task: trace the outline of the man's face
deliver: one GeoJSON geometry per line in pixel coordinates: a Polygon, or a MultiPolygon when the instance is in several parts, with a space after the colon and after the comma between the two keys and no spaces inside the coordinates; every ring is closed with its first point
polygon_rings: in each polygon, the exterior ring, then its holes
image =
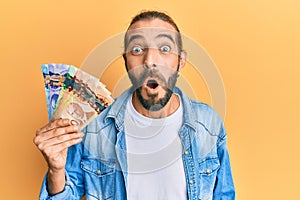
{"type": "Polygon", "coordinates": [[[67,106],[67,110],[68,114],[72,116],[74,119],[79,120],[78,122],[81,124],[81,120],[85,117],[84,116],[84,112],[82,108],[76,103],[72,103],[67,106]]]}
{"type": "Polygon", "coordinates": [[[185,57],[184,59],[178,55],[177,33],[174,27],[168,23],[159,19],[154,19],[152,20],[140,20],[132,25],[127,32],[126,37],[127,48],[124,56],[129,77],[133,85],[133,87],[140,102],[145,109],[153,111],[159,110],[167,104],[172,94],[173,89],[176,83],[178,71],[184,65],[185,57]]]}

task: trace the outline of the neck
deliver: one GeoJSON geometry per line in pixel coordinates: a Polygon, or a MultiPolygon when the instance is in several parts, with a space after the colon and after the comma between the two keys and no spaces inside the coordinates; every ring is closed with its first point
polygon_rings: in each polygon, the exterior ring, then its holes
{"type": "Polygon", "coordinates": [[[180,104],[180,102],[177,95],[173,94],[168,102],[163,108],[158,111],[152,111],[145,109],[141,103],[140,102],[135,92],[134,91],[132,99],[132,103],[137,112],[138,112],[143,115],[150,118],[156,118],[154,119],[162,118],[166,117],[174,113],[178,108],[180,104]]]}

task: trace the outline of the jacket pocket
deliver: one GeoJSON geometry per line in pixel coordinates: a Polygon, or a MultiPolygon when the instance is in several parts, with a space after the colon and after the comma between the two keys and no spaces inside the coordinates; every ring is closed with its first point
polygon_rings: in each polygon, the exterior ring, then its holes
{"type": "Polygon", "coordinates": [[[114,188],[115,178],[115,163],[111,161],[107,161],[96,159],[91,159],[83,158],[81,162],[81,167],[84,172],[85,185],[86,193],[87,200],[90,199],[98,199],[102,200],[113,199],[115,186],[114,188]]]}
{"type": "Polygon", "coordinates": [[[213,195],[213,190],[215,186],[217,174],[217,172],[220,166],[220,163],[217,157],[209,157],[199,162],[199,169],[200,189],[200,199],[203,200],[208,200],[212,199],[213,195]]]}

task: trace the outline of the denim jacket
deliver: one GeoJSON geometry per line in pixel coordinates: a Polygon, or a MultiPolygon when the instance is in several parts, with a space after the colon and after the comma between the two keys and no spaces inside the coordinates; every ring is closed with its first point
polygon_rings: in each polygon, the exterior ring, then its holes
{"type": "MultiPolygon", "coordinates": [[[[84,129],[85,135],[82,142],[69,148],[65,170],[66,178],[66,184],[64,189],[61,193],[51,196],[48,194],[46,185],[47,173],[44,179],[40,194],[40,199],[69,199],[79,199],[86,194],[86,200],[122,200],[126,199],[127,174],[127,164],[126,145],[124,129],[124,119],[126,104],[132,92],[132,87],[121,95],[111,106],[106,109],[84,129]]],[[[216,112],[212,108],[205,104],[189,99],[179,88],[175,88],[173,92],[181,96],[183,107],[183,122],[179,134],[183,147],[183,151],[182,156],[186,179],[188,198],[190,200],[231,200],[235,199],[235,191],[232,177],[225,130],[222,121],[216,112]]]]}

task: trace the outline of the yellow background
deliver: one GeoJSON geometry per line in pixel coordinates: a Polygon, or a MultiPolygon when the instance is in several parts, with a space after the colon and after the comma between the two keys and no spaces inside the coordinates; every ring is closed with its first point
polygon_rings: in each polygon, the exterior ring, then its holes
{"type": "MultiPolygon", "coordinates": [[[[47,167],[41,155],[32,142],[36,130],[47,122],[47,118],[43,80],[39,64],[51,62],[64,63],[80,66],[83,60],[94,47],[109,37],[125,30],[131,18],[142,9],[156,9],[168,12],[175,20],[183,33],[191,37],[205,48],[218,67],[223,79],[227,97],[225,125],[227,129],[232,167],[238,199],[244,200],[273,199],[300,199],[299,189],[300,185],[299,133],[300,93],[300,55],[299,51],[300,43],[300,2],[295,0],[275,1],[268,0],[236,1],[129,0],[119,1],[113,0],[107,1],[95,0],[81,1],[77,0],[47,1],[30,0],[24,1],[9,0],[0,2],[0,38],[1,74],[0,78],[1,92],[1,138],[0,151],[1,155],[0,186],[1,199],[37,199],[41,182],[47,167]]],[[[205,85],[199,87],[197,98],[210,104],[210,98],[205,85]]],[[[187,66],[181,75],[195,82],[190,72],[191,67],[187,66]]],[[[116,70],[124,71],[122,61],[115,61],[120,64],[116,70]]],[[[105,82],[110,89],[114,86],[105,78],[105,82]]]]}

